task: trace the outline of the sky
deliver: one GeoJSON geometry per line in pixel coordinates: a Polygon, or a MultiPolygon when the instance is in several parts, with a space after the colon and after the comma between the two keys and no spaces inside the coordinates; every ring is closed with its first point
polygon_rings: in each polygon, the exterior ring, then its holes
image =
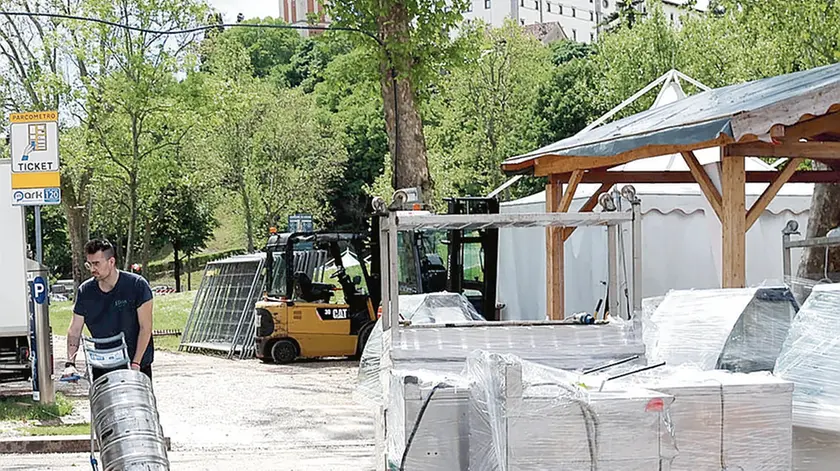
{"type": "Polygon", "coordinates": [[[246,19],[250,18],[270,16],[275,17],[279,16],[279,0],[207,0],[208,4],[223,13],[225,22],[230,23],[235,22],[238,13],[243,13],[246,19]]]}

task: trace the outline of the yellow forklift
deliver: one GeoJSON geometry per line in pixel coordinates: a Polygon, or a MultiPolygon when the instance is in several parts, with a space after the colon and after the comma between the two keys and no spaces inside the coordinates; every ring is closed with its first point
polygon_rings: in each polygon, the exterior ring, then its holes
{"type": "MultiPolygon", "coordinates": [[[[256,356],[265,362],[288,363],[300,358],[360,356],[377,319],[381,296],[379,237],[379,217],[373,216],[368,233],[310,233],[274,234],[269,238],[266,248],[266,284],[264,297],[255,306],[256,356]],[[343,258],[348,248],[356,253],[353,267],[344,267],[343,258]],[[324,268],[330,257],[334,265],[324,268]]],[[[496,278],[498,254],[498,230],[482,230],[473,232],[451,231],[435,233],[400,233],[398,237],[400,294],[416,294],[446,291],[463,294],[487,320],[499,320],[496,299],[496,278]],[[438,248],[445,247],[446,256],[438,253],[438,248]]],[[[499,213],[499,203],[494,198],[447,198],[449,214],[499,213]]]]}
{"type": "Polygon", "coordinates": [[[266,247],[266,288],[264,298],[256,303],[256,356],[265,362],[288,363],[298,358],[356,356],[361,353],[375,323],[380,302],[379,252],[375,239],[364,234],[348,233],[294,233],[271,235],[266,247]],[[348,248],[356,252],[355,263],[350,268],[343,265],[348,248]],[[365,254],[372,256],[370,266],[376,273],[372,274],[366,265],[365,254]],[[333,262],[327,266],[328,258],[333,262]]]}

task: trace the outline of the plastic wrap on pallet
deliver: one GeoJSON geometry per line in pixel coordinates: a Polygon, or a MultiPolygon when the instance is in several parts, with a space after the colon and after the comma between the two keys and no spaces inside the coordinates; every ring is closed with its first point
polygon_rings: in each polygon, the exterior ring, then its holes
{"type": "Polygon", "coordinates": [[[793,471],[836,471],[840,462],[840,433],[824,431],[811,428],[793,426],[793,471]]]}
{"type": "Polygon", "coordinates": [[[469,428],[468,420],[469,398],[469,382],[459,375],[438,373],[420,370],[414,371],[392,370],[388,372],[389,383],[385,422],[386,428],[386,460],[389,469],[411,471],[450,471],[467,470],[469,465],[469,428]]]}
{"type": "Polygon", "coordinates": [[[815,286],[800,310],[791,327],[789,335],[784,344],[774,370],[776,375],[793,382],[796,386],[793,398],[794,416],[794,425],[840,433],[840,338],[840,284],[823,284],[815,286]]]}
{"type": "Polygon", "coordinates": [[[740,289],[680,290],[669,291],[652,315],[646,316],[644,329],[648,331],[644,336],[648,359],[652,363],[663,361],[672,366],[691,365],[703,370],[723,369],[742,372],[772,371],[798,307],[790,291],[786,288],[761,287],[740,289]]]}
{"type": "Polygon", "coordinates": [[[416,325],[401,329],[399,338],[393,343],[391,355],[397,367],[421,367],[426,369],[459,372],[468,355],[475,350],[486,350],[498,353],[509,354],[555,368],[571,370],[592,368],[619,359],[639,355],[640,363],[644,361],[644,345],[632,322],[617,319],[604,324],[586,325],[546,321],[538,322],[514,322],[473,323],[469,325],[416,325]]]}
{"type": "Polygon", "coordinates": [[[668,412],[673,398],[667,394],[638,388],[629,388],[624,391],[600,391],[583,387],[578,374],[547,367],[512,356],[479,351],[467,358],[465,374],[472,380],[470,395],[470,470],[493,471],[555,470],[574,471],[643,471],[656,470],[669,462],[676,454],[668,412]]]}
{"type": "Polygon", "coordinates": [[[413,324],[434,324],[457,323],[467,321],[481,321],[485,320],[477,311],[473,305],[465,296],[455,293],[441,292],[416,295],[403,295],[399,297],[400,314],[402,319],[413,324]]]}
{"type": "MultiPolygon", "coordinates": [[[[461,323],[485,320],[464,295],[454,293],[442,292],[417,295],[404,295],[399,297],[400,315],[403,320],[415,324],[430,324],[461,323]]],[[[373,328],[361,356],[356,390],[354,394],[358,401],[374,406],[383,404],[381,372],[381,359],[383,352],[383,331],[381,318],[373,328]]],[[[457,365],[456,372],[461,369],[463,365],[457,365]]]]}
{"type": "MultiPolygon", "coordinates": [[[[787,471],[791,469],[792,458],[791,439],[791,409],[793,384],[773,376],[768,372],[748,373],[734,373],[726,371],[702,371],[689,367],[662,367],[605,383],[605,390],[617,389],[621,390],[631,386],[654,390],[673,396],[675,400],[670,409],[679,454],[671,464],[670,471],[723,470],[787,471]]],[[[604,377],[590,377],[586,380],[598,386],[604,377]]]]}

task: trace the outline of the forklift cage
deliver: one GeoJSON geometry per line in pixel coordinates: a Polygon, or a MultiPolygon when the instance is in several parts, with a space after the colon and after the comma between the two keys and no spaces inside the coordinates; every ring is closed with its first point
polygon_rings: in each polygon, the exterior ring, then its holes
{"type": "MultiPolygon", "coordinates": [[[[398,283],[399,279],[399,262],[397,242],[397,233],[403,231],[416,231],[425,229],[440,230],[461,230],[468,231],[485,229],[526,228],[540,227],[551,228],[606,226],[608,234],[608,260],[609,305],[611,313],[621,313],[622,317],[628,312],[627,297],[619,295],[619,232],[621,224],[632,223],[632,298],[633,312],[641,312],[641,218],[640,201],[635,196],[631,202],[632,210],[624,212],[586,212],[470,214],[456,214],[438,215],[401,213],[386,211],[380,214],[380,246],[382,265],[382,317],[383,331],[392,330],[391,337],[393,343],[399,342],[400,335],[398,283]]],[[[539,325],[565,322],[561,321],[493,321],[473,324],[484,325],[539,325]]]]}

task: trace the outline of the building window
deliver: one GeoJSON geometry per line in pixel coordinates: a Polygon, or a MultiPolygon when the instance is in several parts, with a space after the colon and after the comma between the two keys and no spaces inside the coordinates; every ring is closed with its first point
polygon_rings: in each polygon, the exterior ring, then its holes
{"type": "Polygon", "coordinates": [[[674,13],[670,13],[670,19],[673,24],[675,22],[675,18],[674,13]]]}
{"type": "Polygon", "coordinates": [[[484,3],[485,10],[486,9],[490,9],[491,7],[491,0],[485,0],[484,3]]]}
{"type": "Polygon", "coordinates": [[[547,12],[551,13],[551,5],[552,7],[551,3],[547,2],[546,4],[547,8],[547,12]]]}
{"type": "Polygon", "coordinates": [[[563,13],[563,6],[558,4],[558,14],[562,15],[563,13]]]}
{"type": "Polygon", "coordinates": [[[607,0],[603,0],[603,7],[605,8],[609,8],[609,1],[607,0]]]}
{"type": "Polygon", "coordinates": [[[525,0],[520,0],[520,6],[523,7],[524,7],[525,0]]]}
{"type": "Polygon", "coordinates": [[[573,7],[572,6],[571,15],[572,17],[576,17],[576,9],[573,7]]]}
{"type": "Polygon", "coordinates": [[[577,34],[576,30],[573,29],[572,32],[572,39],[575,41],[577,41],[577,34]]]}
{"type": "Polygon", "coordinates": [[[534,8],[535,10],[539,10],[539,0],[535,0],[534,3],[534,8]]]}
{"type": "Polygon", "coordinates": [[[590,32],[590,43],[595,42],[595,37],[594,33],[590,32]]]}
{"type": "Polygon", "coordinates": [[[590,13],[590,21],[594,21],[594,12],[592,11],[588,12],[590,13]]]}
{"type": "Polygon", "coordinates": [[[523,26],[525,25],[525,21],[524,19],[520,19],[521,25],[523,26]]]}

